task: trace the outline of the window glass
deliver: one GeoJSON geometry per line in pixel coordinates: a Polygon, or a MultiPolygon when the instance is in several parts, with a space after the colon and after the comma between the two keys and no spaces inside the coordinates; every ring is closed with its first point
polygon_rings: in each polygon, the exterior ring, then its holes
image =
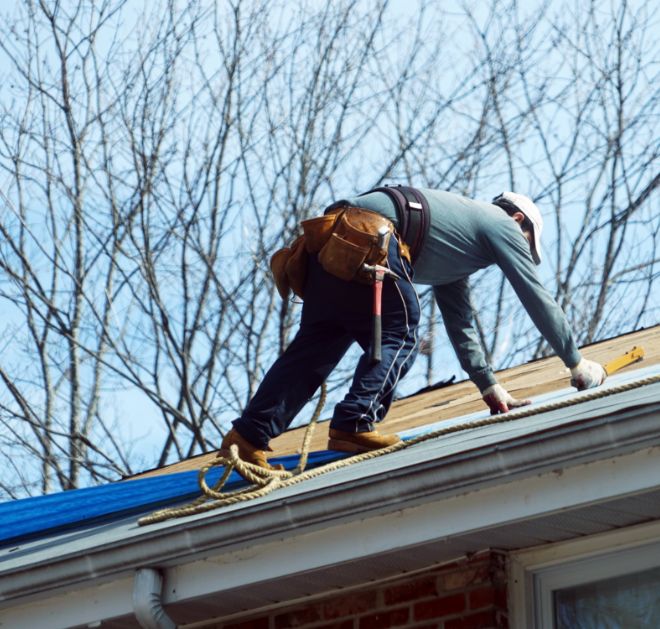
{"type": "Polygon", "coordinates": [[[660,567],[645,571],[569,588],[554,591],[555,625],[557,629],[660,629],[660,567]]]}

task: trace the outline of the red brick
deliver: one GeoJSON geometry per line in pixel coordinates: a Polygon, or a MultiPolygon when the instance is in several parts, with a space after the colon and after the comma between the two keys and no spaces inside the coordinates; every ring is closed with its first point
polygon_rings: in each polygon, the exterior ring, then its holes
{"type": "Polygon", "coordinates": [[[408,607],[384,611],[360,618],[359,625],[359,629],[385,629],[398,626],[403,626],[408,623],[409,613],[408,607]]]}
{"type": "Polygon", "coordinates": [[[444,629],[496,629],[496,623],[494,610],[489,610],[489,611],[481,612],[467,616],[451,620],[445,621],[444,629]]]}
{"type": "Polygon", "coordinates": [[[377,598],[376,591],[353,594],[335,598],[323,605],[323,617],[327,619],[333,619],[345,616],[360,614],[370,610],[376,606],[377,598]]]}
{"type": "Polygon", "coordinates": [[[470,609],[478,609],[491,606],[495,603],[495,596],[496,598],[495,588],[491,586],[472,591],[469,594],[469,605],[470,609]]]}
{"type": "Polygon", "coordinates": [[[506,587],[505,585],[500,585],[495,587],[495,607],[502,609],[508,609],[509,605],[508,606],[506,587]]]}
{"type": "Polygon", "coordinates": [[[314,629],[354,629],[354,621],[353,618],[321,625],[314,625],[314,629]]]}
{"type": "Polygon", "coordinates": [[[321,614],[318,608],[319,607],[312,606],[298,609],[276,616],[274,620],[276,629],[287,629],[291,627],[299,627],[303,625],[321,620],[321,614]]]}
{"type": "Polygon", "coordinates": [[[462,612],[465,608],[465,595],[461,593],[415,604],[414,609],[414,616],[415,620],[423,620],[445,616],[462,612]]]}
{"type": "Polygon", "coordinates": [[[384,594],[386,605],[391,605],[437,595],[436,578],[426,578],[404,583],[398,584],[385,589],[384,594]]]}
{"type": "Polygon", "coordinates": [[[268,629],[269,624],[267,616],[265,617],[231,624],[224,626],[224,629],[268,629]]]}

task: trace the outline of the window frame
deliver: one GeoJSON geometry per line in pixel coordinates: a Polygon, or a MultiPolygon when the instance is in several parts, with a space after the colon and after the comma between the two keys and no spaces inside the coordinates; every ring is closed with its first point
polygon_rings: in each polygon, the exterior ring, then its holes
{"type": "Polygon", "coordinates": [[[660,521],[648,524],[630,527],[611,532],[512,553],[509,566],[510,595],[509,600],[510,623],[511,629],[555,629],[553,594],[557,590],[634,573],[660,566],[660,521]]]}

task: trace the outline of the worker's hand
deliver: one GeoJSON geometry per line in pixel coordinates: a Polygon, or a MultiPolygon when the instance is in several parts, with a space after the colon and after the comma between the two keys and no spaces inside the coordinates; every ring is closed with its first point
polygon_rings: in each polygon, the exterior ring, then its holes
{"type": "Polygon", "coordinates": [[[482,392],[482,397],[484,401],[489,407],[492,415],[508,412],[511,409],[531,404],[531,400],[527,399],[519,400],[510,395],[500,384],[493,384],[482,392]]]}
{"type": "Polygon", "coordinates": [[[579,390],[583,390],[599,386],[605,381],[607,374],[603,366],[596,362],[582,358],[576,367],[571,368],[571,385],[575,387],[579,390]]]}

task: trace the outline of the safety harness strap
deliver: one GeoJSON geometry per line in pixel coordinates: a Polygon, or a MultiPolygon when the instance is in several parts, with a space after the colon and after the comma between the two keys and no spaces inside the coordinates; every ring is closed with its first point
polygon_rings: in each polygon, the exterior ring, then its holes
{"type": "Polygon", "coordinates": [[[411,187],[399,185],[395,186],[387,186],[375,188],[364,194],[375,192],[381,192],[387,194],[394,203],[397,213],[399,233],[404,242],[409,246],[412,264],[414,265],[424,245],[429,230],[430,220],[430,214],[428,202],[422,193],[418,189],[411,187]]]}

